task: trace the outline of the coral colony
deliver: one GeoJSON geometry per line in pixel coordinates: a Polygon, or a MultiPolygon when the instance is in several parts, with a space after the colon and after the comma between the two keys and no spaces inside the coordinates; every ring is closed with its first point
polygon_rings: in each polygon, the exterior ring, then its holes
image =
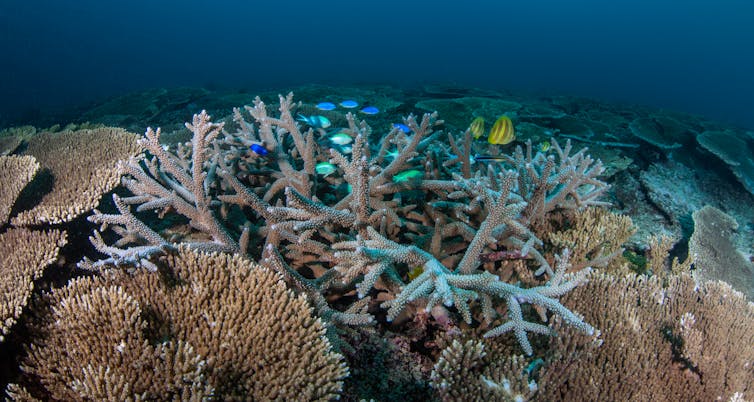
{"type": "Polygon", "coordinates": [[[500,163],[472,165],[470,132],[458,138],[434,129],[441,123],[434,114],[404,118],[411,135],[396,126],[380,141],[367,124],[348,114],[346,127],[338,132],[354,139],[349,154],[320,145],[326,118],[294,116],[292,94],[280,98],[279,114],[271,114],[260,98],[244,111],[234,110],[234,130],[213,122],[205,112],[196,115],[188,127],[194,135],[189,146],[167,151],[160,142],[160,130],[149,129],[140,142],[151,156],[125,162],[123,185],[134,194],[128,197],[112,196],[120,214],[95,213],[88,220],[116,231],[120,237],[114,246],[106,244],[99,231],[91,238],[96,247],[110,258],[80,264],[92,270],[110,264],[156,270],[154,258],[175,248],[172,241],[137,218],[134,212],[154,211],[161,215],[176,214],[186,217],[190,230],[181,241],[197,251],[240,253],[257,259],[280,273],[315,302],[320,316],[335,325],[366,325],[375,321],[374,308],[385,309],[388,322],[406,312],[408,304],[416,304],[431,312],[436,305],[454,309],[465,323],[471,323],[477,311],[485,323],[494,324],[484,335],[490,337],[512,332],[527,355],[533,352],[527,333],[550,334],[546,325],[523,318],[522,303],[536,306],[541,312],[550,311],[584,332],[592,333],[592,327],[558,302],[558,298],[586,280],[589,267],[569,274],[568,250],[561,250],[554,264],[543,255],[541,239],[535,234],[552,213],[604,204],[597,199],[608,186],[597,178],[603,168],[582,151],[573,152],[569,142],[563,146],[553,141],[554,152],[544,155],[527,144],[500,163]],[[480,257],[488,248],[516,253],[537,262],[536,274],[546,278],[542,285],[528,288],[506,282],[481,267],[480,257]],[[248,151],[252,144],[263,144],[268,153],[248,151]],[[390,148],[399,150],[394,158],[385,158],[390,148]],[[407,273],[417,266],[422,271],[413,278],[407,273]],[[322,175],[322,165],[332,166],[332,170],[322,175]]]}
{"type": "MultiPolygon", "coordinates": [[[[0,352],[18,349],[2,370],[17,368],[6,380],[5,393],[13,400],[492,400],[516,401],[535,400],[749,400],[754,386],[754,306],[739,290],[752,294],[752,262],[735,248],[737,220],[711,205],[700,183],[707,183],[667,155],[672,171],[655,164],[643,171],[628,158],[616,158],[618,148],[638,152],[638,144],[605,131],[584,133],[577,118],[545,105],[475,97],[417,102],[425,110],[442,110],[454,124],[441,121],[437,112],[397,119],[367,102],[342,98],[314,104],[295,103],[291,94],[280,97],[275,111],[258,98],[223,121],[213,121],[204,110],[185,123],[191,141],[169,141],[170,130],[148,128],[142,137],[118,128],[87,125],[39,133],[32,127],[12,129],[4,142],[8,155],[0,155],[0,295],[0,352]],[[678,239],[660,232],[648,237],[645,251],[629,244],[655,215],[635,194],[640,184],[650,200],[672,219],[689,215],[695,227],[687,242],[689,256],[682,262],[671,251],[678,239]],[[571,141],[590,144],[609,169],[623,169],[620,180],[583,149],[573,149],[571,141]],[[618,215],[605,200],[609,181],[617,184],[608,195],[636,215],[618,215]],[[380,121],[387,131],[374,130],[366,121],[380,121]]],[[[751,189],[748,154],[729,150],[754,146],[754,136],[712,127],[698,135],[667,118],[646,119],[639,110],[630,124],[620,119],[635,138],[658,149],[718,155],[745,189],[751,189]]],[[[738,216],[750,194],[715,186],[738,216]]]]}

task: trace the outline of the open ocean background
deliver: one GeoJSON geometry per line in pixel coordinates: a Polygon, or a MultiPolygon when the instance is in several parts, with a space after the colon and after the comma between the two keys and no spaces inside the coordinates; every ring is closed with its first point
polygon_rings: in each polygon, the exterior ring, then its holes
{"type": "Polygon", "coordinates": [[[0,126],[23,123],[49,113],[146,88],[184,86],[219,88],[268,89],[307,83],[420,85],[433,82],[591,97],[609,101],[636,103],[692,113],[754,129],[754,2],[741,0],[701,1],[640,0],[510,1],[253,1],[54,1],[4,0],[0,2],[0,126]]]}

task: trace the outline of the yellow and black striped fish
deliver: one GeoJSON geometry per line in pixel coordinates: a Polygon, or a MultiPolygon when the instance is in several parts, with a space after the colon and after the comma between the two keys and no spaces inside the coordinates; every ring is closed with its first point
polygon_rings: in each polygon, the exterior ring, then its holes
{"type": "Polygon", "coordinates": [[[488,142],[491,144],[503,145],[511,143],[516,138],[513,124],[510,118],[506,116],[501,116],[496,121],[490,131],[488,138],[488,142]]]}
{"type": "Polygon", "coordinates": [[[479,139],[484,132],[485,126],[485,121],[483,117],[479,116],[472,121],[469,127],[469,130],[473,136],[474,139],[479,139]]]}

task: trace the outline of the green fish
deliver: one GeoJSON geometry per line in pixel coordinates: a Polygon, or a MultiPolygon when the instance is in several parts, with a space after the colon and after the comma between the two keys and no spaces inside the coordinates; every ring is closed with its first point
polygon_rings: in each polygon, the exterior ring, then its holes
{"type": "Polygon", "coordinates": [[[329,141],[337,145],[345,145],[350,144],[353,140],[353,138],[349,135],[345,133],[341,132],[334,134],[329,137],[329,141]]]}
{"type": "Polygon", "coordinates": [[[320,162],[316,164],[315,169],[316,173],[325,176],[327,176],[337,171],[337,169],[335,165],[329,162],[320,162]]]}
{"type": "Polygon", "coordinates": [[[412,170],[407,170],[399,173],[393,176],[393,182],[398,183],[416,180],[423,178],[423,172],[415,169],[410,169],[412,170]]]}

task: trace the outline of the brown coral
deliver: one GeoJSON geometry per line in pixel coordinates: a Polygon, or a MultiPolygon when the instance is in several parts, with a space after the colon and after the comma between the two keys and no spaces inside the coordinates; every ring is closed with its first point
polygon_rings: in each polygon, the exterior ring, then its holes
{"type": "Polygon", "coordinates": [[[165,256],[158,264],[169,268],[158,274],[141,270],[132,275],[112,270],[103,272],[103,276],[77,281],[65,289],[53,292],[49,297],[52,315],[39,326],[40,334],[49,334],[34,341],[24,367],[27,389],[33,392],[41,386],[55,398],[65,400],[84,397],[85,387],[118,391],[96,394],[96,399],[121,398],[125,389],[133,396],[173,395],[199,397],[211,386],[216,397],[228,399],[248,398],[255,400],[325,400],[338,396],[348,370],[341,355],[332,351],[322,322],[313,316],[305,297],[296,296],[286,288],[279,275],[237,256],[198,253],[181,246],[177,252],[165,256]],[[81,373],[94,374],[98,382],[86,386],[87,376],[81,373]],[[156,375],[157,368],[165,372],[156,375]]]}
{"type": "Polygon", "coordinates": [[[0,183],[2,183],[2,187],[0,187],[0,224],[6,224],[11,210],[17,198],[23,189],[32,179],[39,168],[39,163],[31,156],[0,156],[0,183]]]}
{"type": "Polygon", "coordinates": [[[666,278],[635,276],[617,278],[604,274],[597,274],[586,285],[578,288],[564,298],[564,305],[585,313],[585,319],[601,330],[601,334],[589,337],[564,326],[554,325],[559,333],[550,363],[543,370],[538,398],[547,401],[570,400],[596,401],[609,400],[671,400],[700,401],[727,400],[737,393],[748,400],[754,393],[754,304],[746,302],[742,295],[721,282],[712,282],[699,286],[686,274],[666,278]]]}
{"type": "Polygon", "coordinates": [[[43,196],[37,205],[31,209],[22,212],[11,221],[15,225],[31,225],[45,223],[55,224],[69,221],[95,207],[103,194],[111,190],[119,184],[120,173],[117,162],[138,154],[141,150],[136,135],[117,128],[101,128],[93,130],[66,131],[58,133],[47,132],[35,135],[30,139],[27,154],[34,156],[49,174],[53,182],[51,191],[43,196]]]}
{"type": "Polygon", "coordinates": [[[431,376],[431,384],[442,401],[492,401],[509,402],[530,400],[536,390],[536,383],[529,383],[526,367],[527,363],[523,356],[504,354],[499,349],[480,340],[474,339],[463,342],[456,339],[443,350],[434,367],[431,376]]]}
{"type": "Polygon", "coordinates": [[[66,237],[64,233],[56,230],[46,231],[33,231],[23,228],[13,228],[0,235],[0,341],[2,341],[22,312],[33,289],[33,281],[40,277],[45,267],[54,261],[57,257],[59,249],[64,245],[66,237]]]}
{"type": "MultiPolygon", "coordinates": [[[[547,239],[559,249],[566,248],[570,250],[571,271],[578,271],[587,266],[598,267],[605,267],[612,262],[614,258],[623,251],[622,246],[636,230],[630,217],[613,213],[603,208],[591,207],[575,212],[569,228],[561,231],[552,231],[547,234],[547,239]]],[[[612,271],[619,270],[620,261],[612,263],[608,270],[612,271]]]]}

